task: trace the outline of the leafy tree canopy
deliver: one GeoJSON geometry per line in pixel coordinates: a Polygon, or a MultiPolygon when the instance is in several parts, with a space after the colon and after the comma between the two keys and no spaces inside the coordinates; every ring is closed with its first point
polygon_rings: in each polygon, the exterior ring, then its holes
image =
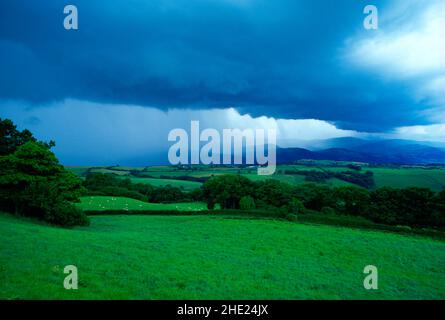
{"type": "MultiPolygon", "coordinates": [[[[16,126],[11,120],[7,119],[2,120],[0,117],[0,156],[1,156],[13,153],[19,146],[23,145],[27,142],[36,142],[37,140],[29,130],[25,129],[23,131],[19,131],[16,126]]],[[[55,141],[51,141],[48,143],[43,143],[49,148],[55,146],[55,141]]]]}
{"type": "Polygon", "coordinates": [[[66,170],[59,162],[56,156],[49,150],[49,145],[32,139],[18,146],[14,152],[0,157],[0,207],[4,210],[8,210],[17,214],[36,217],[56,224],[67,225],[87,224],[88,220],[84,214],[71,203],[79,201],[79,197],[84,191],[81,180],[74,174],[66,170]]]}

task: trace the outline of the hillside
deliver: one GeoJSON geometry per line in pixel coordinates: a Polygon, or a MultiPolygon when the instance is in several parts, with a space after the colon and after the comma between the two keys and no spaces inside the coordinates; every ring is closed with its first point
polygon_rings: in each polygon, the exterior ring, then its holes
{"type": "Polygon", "coordinates": [[[166,204],[154,203],[150,203],[129,198],[122,197],[100,196],[86,196],[81,198],[81,202],[78,205],[84,210],[93,210],[97,211],[108,210],[167,210],[190,211],[198,211],[207,210],[206,204],[197,202],[189,203],[172,203],[166,204]]]}
{"type": "MultiPolygon", "coordinates": [[[[156,186],[161,186],[170,185],[189,191],[200,187],[202,183],[193,181],[179,180],[187,177],[196,178],[208,178],[213,175],[230,174],[240,174],[254,181],[259,180],[275,179],[295,185],[307,182],[303,175],[293,175],[285,174],[285,170],[308,170],[321,171],[325,170],[334,172],[351,170],[348,166],[349,162],[344,163],[340,162],[324,161],[319,160],[317,161],[311,161],[306,164],[301,163],[294,165],[278,165],[275,174],[270,176],[258,176],[255,168],[194,166],[193,168],[179,168],[172,166],[154,166],[142,168],[120,167],[68,167],[68,169],[83,177],[89,171],[93,172],[110,173],[129,178],[136,183],[147,183],[156,186]],[[140,174],[136,177],[131,175],[135,170],[140,174]],[[168,180],[164,177],[170,177],[168,180]],[[150,177],[143,177],[146,175],[150,177]]],[[[382,187],[387,186],[401,188],[413,186],[431,188],[432,190],[439,191],[445,187],[445,168],[440,166],[432,167],[410,166],[412,167],[394,166],[369,166],[365,165],[361,171],[373,171],[376,187],[382,187]]],[[[350,185],[352,184],[335,178],[327,180],[326,184],[335,186],[344,185],[350,185]]]]}
{"type": "Polygon", "coordinates": [[[0,213],[0,232],[3,244],[0,248],[0,299],[385,299],[445,299],[445,277],[443,270],[445,259],[445,242],[427,238],[406,236],[389,233],[327,226],[309,225],[272,220],[238,219],[210,216],[91,216],[91,226],[65,229],[39,224],[0,213]],[[363,267],[370,263],[379,267],[379,291],[368,291],[363,288],[363,267]],[[67,291],[63,287],[63,267],[72,264],[79,268],[80,290],[67,291]]]}
{"type": "Polygon", "coordinates": [[[318,149],[315,147],[313,151],[302,148],[277,148],[277,162],[282,164],[291,163],[295,161],[303,159],[322,160],[345,161],[351,161],[380,164],[422,164],[445,163],[445,149],[408,141],[392,140],[367,141],[348,140],[341,140],[337,143],[332,142],[323,146],[331,146],[323,149],[318,149]]]}

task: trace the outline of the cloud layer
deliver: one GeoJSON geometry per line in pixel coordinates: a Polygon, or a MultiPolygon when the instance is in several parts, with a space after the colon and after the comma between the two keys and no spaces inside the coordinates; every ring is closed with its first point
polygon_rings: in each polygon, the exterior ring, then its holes
{"type": "Polygon", "coordinates": [[[440,1],[385,1],[374,1],[380,12],[380,29],[376,31],[364,30],[362,26],[364,1],[350,0],[340,2],[279,0],[236,1],[172,0],[144,0],[103,2],[79,0],[73,2],[79,9],[79,31],[67,31],[62,27],[63,7],[59,0],[33,1],[16,0],[0,2],[0,98],[22,100],[37,104],[59,101],[69,98],[88,101],[154,107],[164,110],[171,108],[201,109],[234,108],[243,113],[293,119],[318,119],[332,122],[344,129],[375,131],[389,130],[397,126],[430,125],[432,111],[437,119],[443,111],[443,102],[433,93],[443,89],[443,56],[435,40],[443,28],[443,17],[437,7],[440,1]],[[435,75],[423,73],[427,69],[435,75]]]}
{"type": "Polygon", "coordinates": [[[168,134],[172,129],[181,128],[190,133],[190,121],[195,120],[199,121],[201,131],[207,128],[213,128],[222,133],[222,129],[275,129],[277,133],[277,139],[278,145],[291,146],[298,146],[306,141],[351,136],[357,136],[358,132],[338,129],[332,124],[320,120],[308,119],[295,120],[270,118],[265,116],[254,118],[249,115],[242,115],[233,109],[217,109],[203,110],[175,109],[164,111],[155,108],[121,105],[107,105],[75,100],[68,100],[63,102],[43,105],[38,108],[30,108],[25,104],[19,105],[15,102],[5,102],[1,104],[4,116],[9,117],[13,114],[17,124],[22,128],[26,127],[33,131],[39,139],[46,140],[56,139],[56,145],[55,152],[65,164],[89,165],[132,164],[142,165],[147,164],[165,163],[167,159],[167,150],[172,143],[168,141],[168,134]]]}
{"type": "Polygon", "coordinates": [[[340,137],[377,137],[445,141],[445,24],[443,0],[374,0],[379,12],[379,30],[363,29],[363,9],[369,2],[362,0],[329,1],[259,0],[132,0],[101,1],[79,0],[71,2],[79,9],[79,30],[69,32],[63,28],[63,4],[58,0],[38,1],[0,1],[0,117],[7,117],[36,132],[41,139],[57,139],[57,153],[66,164],[94,164],[131,163],[135,159],[147,159],[147,163],[164,161],[168,147],[167,132],[173,128],[188,128],[190,120],[200,120],[202,126],[216,128],[276,128],[281,146],[307,146],[306,141],[340,137]]]}

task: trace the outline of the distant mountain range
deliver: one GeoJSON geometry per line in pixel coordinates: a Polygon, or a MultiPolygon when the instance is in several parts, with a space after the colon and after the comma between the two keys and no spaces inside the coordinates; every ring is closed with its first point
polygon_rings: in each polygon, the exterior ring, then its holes
{"type": "MultiPolygon", "coordinates": [[[[345,161],[351,161],[380,164],[405,164],[409,165],[420,164],[445,164],[445,143],[429,142],[421,142],[405,140],[369,140],[347,137],[349,138],[341,138],[300,142],[292,141],[292,144],[304,145],[304,148],[289,148],[277,147],[277,164],[287,164],[299,160],[305,159],[322,160],[345,161]]],[[[131,166],[159,165],[169,164],[167,156],[169,149],[164,149],[134,157],[120,159],[117,164],[131,166]]],[[[243,151],[243,160],[245,155],[243,151]]]]}
{"type": "Polygon", "coordinates": [[[312,149],[309,142],[306,144],[307,148],[277,148],[277,162],[282,164],[304,159],[323,160],[346,161],[352,161],[383,164],[445,164],[445,148],[443,148],[441,143],[420,142],[405,140],[367,140],[355,138],[340,138],[318,141],[314,141],[312,149]]]}

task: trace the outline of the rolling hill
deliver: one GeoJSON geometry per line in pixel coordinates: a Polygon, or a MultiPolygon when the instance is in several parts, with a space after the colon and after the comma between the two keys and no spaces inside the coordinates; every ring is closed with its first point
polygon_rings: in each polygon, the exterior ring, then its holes
{"type": "Polygon", "coordinates": [[[333,147],[312,151],[308,149],[300,148],[277,148],[277,162],[281,164],[291,163],[297,160],[305,159],[343,161],[352,161],[382,164],[440,164],[445,163],[445,149],[440,148],[405,140],[378,140],[372,141],[356,139],[344,139],[325,144],[333,147]]]}

